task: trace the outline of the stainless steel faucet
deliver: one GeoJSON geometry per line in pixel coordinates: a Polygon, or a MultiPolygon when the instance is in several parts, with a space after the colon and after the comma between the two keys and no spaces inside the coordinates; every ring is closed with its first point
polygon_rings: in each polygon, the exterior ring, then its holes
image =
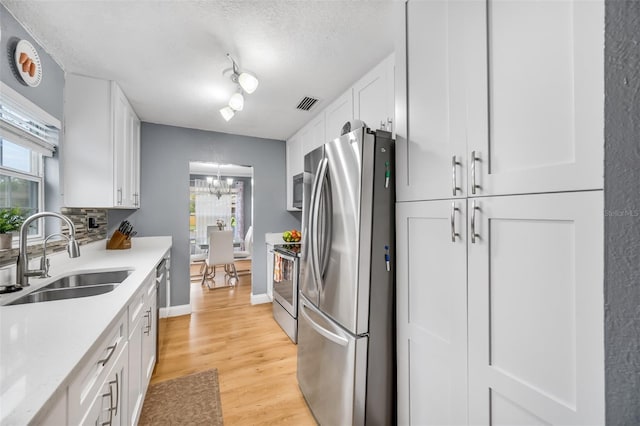
{"type": "Polygon", "coordinates": [[[47,242],[52,238],[58,236],[64,238],[69,243],[70,238],[61,233],[53,233],[46,237],[43,243],[43,254],[41,258],[40,265],[41,275],[38,277],[43,278],[47,278],[51,276],[48,274],[50,266],[50,262],[47,256],[47,242]]]}
{"type": "MultiPolygon", "coordinates": [[[[29,217],[25,220],[20,229],[19,246],[19,254],[17,262],[17,280],[16,287],[25,287],[29,286],[28,278],[31,276],[39,276],[46,275],[45,268],[34,270],[29,270],[28,264],[27,245],[27,234],[29,226],[33,221],[44,217],[55,217],[65,222],[69,228],[69,235],[67,247],[67,252],[72,259],[80,256],[79,246],[75,238],[76,227],[71,220],[67,217],[58,213],[52,212],[40,212],[29,217]]],[[[46,247],[46,239],[45,244],[46,247]]]]}

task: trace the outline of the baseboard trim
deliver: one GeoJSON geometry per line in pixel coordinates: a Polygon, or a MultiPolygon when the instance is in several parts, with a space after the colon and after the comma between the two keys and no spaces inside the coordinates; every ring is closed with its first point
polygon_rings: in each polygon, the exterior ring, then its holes
{"type": "Polygon", "coordinates": [[[254,305],[258,304],[271,303],[271,300],[266,292],[262,294],[256,294],[258,295],[251,294],[251,304],[254,305]]]}
{"type": "Polygon", "coordinates": [[[191,312],[191,304],[185,305],[173,306],[162,308],[160,308],[159,313],[160,318],[174,317],[176,316],[189,315],[191,312]]]}

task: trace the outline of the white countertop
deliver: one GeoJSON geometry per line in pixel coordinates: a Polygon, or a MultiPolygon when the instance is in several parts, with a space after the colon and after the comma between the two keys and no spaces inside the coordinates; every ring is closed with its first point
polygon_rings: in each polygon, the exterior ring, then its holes
{"type": "MultiPolygon", "coordinates": [[[[48,401],[64,389],[84,358],[111,324],[122,313],[137,290],[151,272],[155,274],[155,267],[172,245],[171,237],[147,237],[132,239],[132,250],[106,250],[104,240],[81,246],[81,256],[70,260],[64,252],[51,256],[50,279],[30,279],[31,286],[26,291],[39,288],[70,272],[127,269],[133,270],[126,280],[111,292],[95,296],[74,299],[0,307],[0,425],[26,425],[48,401]]],[[[25,294],[24,290],[10,295],[0,295],[0,304],[4,304],[25,294]]]]}

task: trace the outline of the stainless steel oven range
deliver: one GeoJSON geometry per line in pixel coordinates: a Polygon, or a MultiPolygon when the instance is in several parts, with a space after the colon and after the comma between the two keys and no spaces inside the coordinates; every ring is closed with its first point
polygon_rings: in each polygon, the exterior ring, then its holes
{"type": "Polygon", "coordinates": [[[274,267],[273,286],[273,312],[274,318],[293,342],[297,343],[298,290],[300,244],[283,244],[274,246],[274,267]]]}

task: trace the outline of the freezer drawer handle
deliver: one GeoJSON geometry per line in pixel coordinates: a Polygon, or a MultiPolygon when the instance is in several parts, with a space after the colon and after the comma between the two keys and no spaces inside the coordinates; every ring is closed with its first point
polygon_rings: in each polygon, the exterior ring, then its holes
{"type": "Polygon", "coordinates": [[[342,346],[347,346],[348,340],[345,338],[329,331],[322,327],[312,320],[306,312],[307,306],[303,301],[300,306],[302,306],[301,313],[314,329],[320,334],[333,342],[342,346]]]}

